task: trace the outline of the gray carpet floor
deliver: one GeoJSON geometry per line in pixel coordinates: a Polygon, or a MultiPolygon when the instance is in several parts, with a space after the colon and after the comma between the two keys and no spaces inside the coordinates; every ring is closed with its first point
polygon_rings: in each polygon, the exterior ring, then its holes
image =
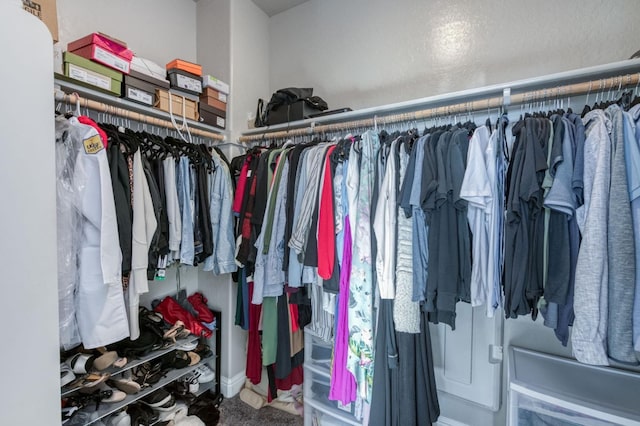
{"type": "Polygon", "coordinates": [[[237,395],[230,399],[224,399],[220,406],[220,421],[218,426],[264,426],[268,425],[287,426],[299,426],[303,425],[303,417],[293,415],[272,407],[264,407],[257,410],[245,403],[237,395]]]}

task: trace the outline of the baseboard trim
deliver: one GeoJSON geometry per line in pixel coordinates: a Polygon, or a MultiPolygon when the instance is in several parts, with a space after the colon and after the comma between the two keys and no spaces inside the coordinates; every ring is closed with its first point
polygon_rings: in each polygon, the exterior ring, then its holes
{"type": "Polygon", "coordinates": [[[221,376],[221,391],[225,398],[230,398],[238,394],[243,387],[245,382],[246,376],[244,372],[241,372],[231,378],[221,376]]]}
{"type": "Polygon", "coordinates": [[[469,426],[466,424],[458,421],[445,417],[441,416],[435,424],[437,426],[469,426]]]}

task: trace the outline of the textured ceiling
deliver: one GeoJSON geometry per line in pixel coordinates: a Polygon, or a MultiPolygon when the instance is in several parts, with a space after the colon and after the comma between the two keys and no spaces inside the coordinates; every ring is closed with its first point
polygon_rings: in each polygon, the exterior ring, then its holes
{"type": "Polygon", "coordinates": [[[251,0],[270,17],[280,13],[296,6],[300,4],[304,3],[309,0],[251,0]]]}

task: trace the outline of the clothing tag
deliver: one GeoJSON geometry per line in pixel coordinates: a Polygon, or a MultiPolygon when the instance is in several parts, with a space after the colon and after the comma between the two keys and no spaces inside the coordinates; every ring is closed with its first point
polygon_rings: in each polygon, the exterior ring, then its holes
{"type": "Polygon", "coordinates": [[[251,177],[252,173],[252,171],[253,170],[249,169],[246,176],[247,178],[251,177]]]}
{"type": "Polygon", "coordinates": [[[85,152],[88,154],[95,154],[99,152],[104,149],[104,147],[99,135],[95,135],[83,141],[85,152]]]}

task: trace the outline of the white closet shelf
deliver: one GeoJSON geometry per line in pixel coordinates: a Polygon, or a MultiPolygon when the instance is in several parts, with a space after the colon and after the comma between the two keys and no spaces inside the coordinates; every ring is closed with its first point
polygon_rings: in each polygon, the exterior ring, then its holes
{"type": "MultiPolygon", "coordinates": [[[[103,371],[110,374],[111,376],[115,376],[142,364],[160,357],[176,349],[180,345],[193,342],[197,340],[197,336],[191,335],[185,338],[177,340],[176,343],[167,348],[155,351],[152,352],[144,356],[128,362],[123,368],[117,368],[111,367],[103,371]]],[[[61,395],[63,397],[67,396],[81,389],[81,387],[76,387],[62,390],[61,395]]]]}
{"type": "MultiPolygon", "coordinates": [[[[410,113],[427,108],[436,108],[448,106],[455,103],[468,103],[488,99],[494,97],[500,97],[503,105],[510,105],[512,95],[519,94],[556,87],[585,81],[591,79],[603,79],[629,73],[637,74],[640,66],[640,59],[631,59],[607,64],[589,67],[504,83],[447,93],[400,102],[300,120],[252,129],[242,132],[241,141],[252,136],[267,136],[271,133],[302,129],[311,134],[315,126],[349,122],[358,120],[391,115],[410,113]]],[[[602,88],[594,83],[593,92],[600,92],[602,88]]],[[[618,81],[614,81],[617,88],[618,81]]],[[[607,82],[607,89],[611,82],[607,82]]]]}
{"type": "MultiPolygon", "coordinates": [[[[214,358],[214,356],[201,360],[198,364],[179,369],[169,371],[166,376],[162,378],[159,382],[135,394],[129,395],[121,402],[111,404],[107,403],[101,403],[95,418],[84,424],[85,426],[92,424],[105,417],[116,412],[125,407],[141,399],[157,390],[195,370],[196,368],[214,358]]],[[[88,405],[79,412],[94,411],[92,405],[88,405]]]]}
{"type": "MultiPolygon", "coordinates": [[[[63,80],[56,75],[54,82],[56,87],[69,94],[76,92],[81,98],[85,98],[106,104],[106,105],[116,107],[146,115],[171,122],[171,116],[169,113],[156,108],[140,104],[95,90],[86,87],[69,81],[63,80]]],[[[186,120],[188,127],[218,134],[225,136],[228,130],[223,130],[215,127],[189,119],[186,120]]],[[[177,112],[174,117],[179,126],[183,120],[177,112]]]]}
{"type": "Polygon", "coordinates": [[[215,378],[213,381],[206,383],[200,384],[199,387],[198,391],[193,394],[197,397],[201,395],[210,390],[214,390],[216,386],[216,383],[215,378]]]}

